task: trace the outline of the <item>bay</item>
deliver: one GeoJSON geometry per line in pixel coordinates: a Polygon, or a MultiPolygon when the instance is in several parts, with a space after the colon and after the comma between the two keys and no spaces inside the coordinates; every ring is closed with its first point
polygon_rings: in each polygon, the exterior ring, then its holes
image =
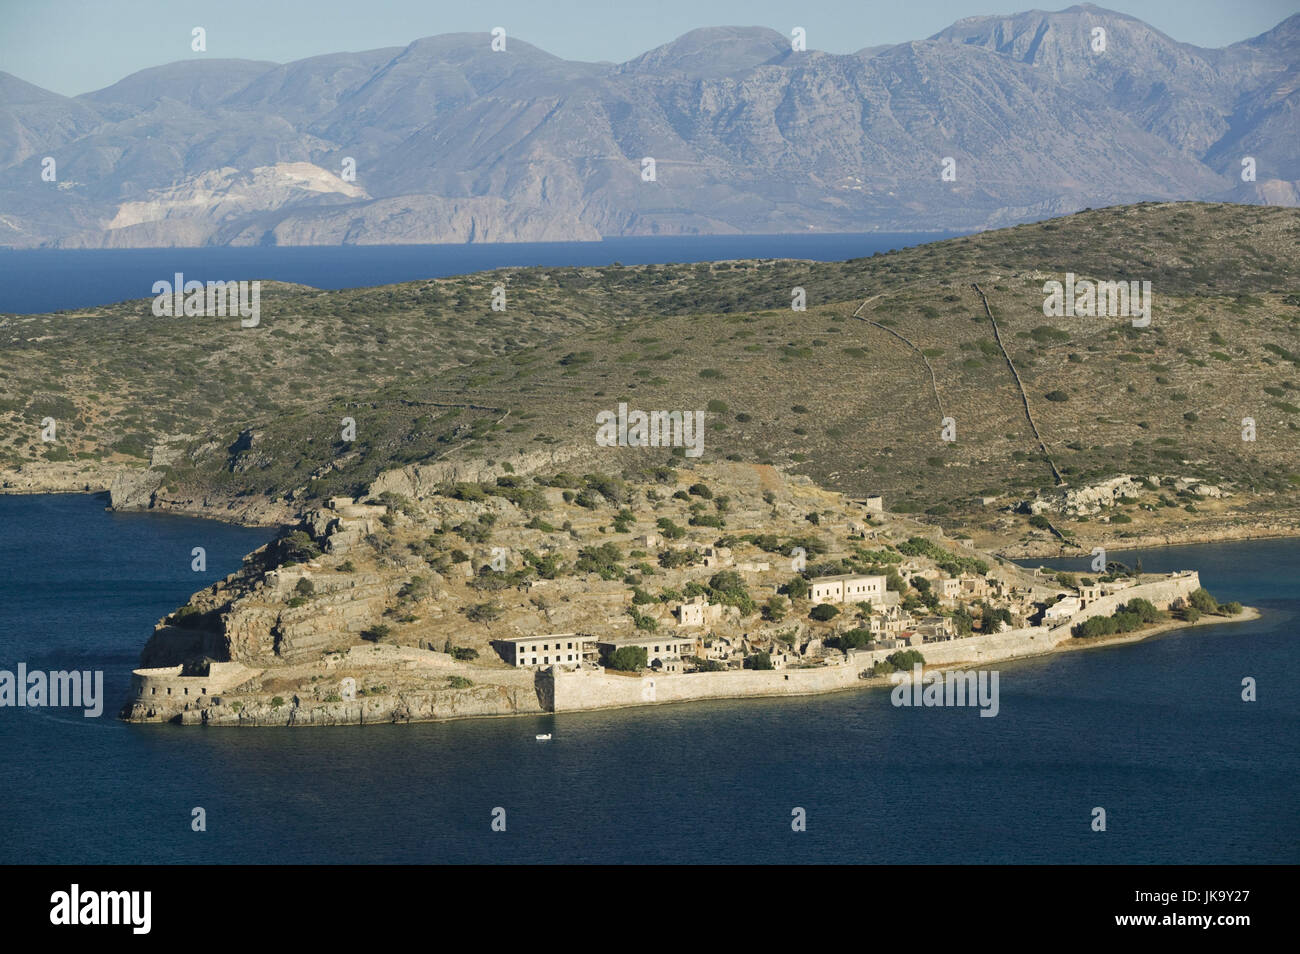
{"type": "Polygon", "coordinates": [[[1212,593],[1262,608],[1261,620],[1172,633],[1135,644],[1001,664],[999,716],[981,719],[975,709],[894,708],[886,690],[865,690],[787,700],[722,701],[636,709],[411,725],[289,729],[231,729],[125,724],[113,718],[153,622],[238,564],[271,533],[181,517],[107,513],[103,496],[0,496],[0,668],[103,668],[109,705],[98,720],[69,709],[0,709],[0,863],[301,863],[447,862],[1294,863],[1299,860],[1300,690],[1295,634],[1300,615],[1300,541],[1241,542],[1141,552],[1145,570],[1196,567],[1212,593]],[[190,549],[207,547],[208,573],[190,571],[190,549]],[[1258,679],[1259,702],[1241,701],[1241,679],[1258,679]],[[1107,809],[1107,832],[1089,829],[1095,806],[1107,809]],[[206,810],[207,832],[190,830],[194,807],[206,810]],[[806,809],[807,832],[791,831],[794,808],[806,809]],[[491,831],[492,812],[506,809],[507,831],[491,831]]]}

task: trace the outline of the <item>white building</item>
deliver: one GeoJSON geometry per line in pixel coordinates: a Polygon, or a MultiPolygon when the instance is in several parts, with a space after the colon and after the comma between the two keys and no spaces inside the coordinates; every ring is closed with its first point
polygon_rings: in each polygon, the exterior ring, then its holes
{"type": "Polygon", "coordinates": [[[1078,596],[1066,596],[1045,610],[1043,619],[1045,623],[1058,623],[1069,619],[1079,612],[1081,608],[1081,602],[1078,596]]]}
{"type": "Polygon", "coordinates": [[[618,649],[626,647],[640,647],[646,649],[647,667],[664,672],[681,672],[683,668],[683,656],[696,655],[698,646],[695,637],[683,637],[650,635],[645,637],[635,636],[598,641],[596,645],[601,653],[611,653],[618,649]]]}
{"type": "Polygon", "coordinates": [[[592,637],[574,633],[567,633],[493,640],[493,643],[507,664],[519,668],[527,668],[535,666],[564,665],[578,666],[583,660],[584,656],[595,657],[595,643],[592,637]]]}
{"type": "Polygon", "coordinates": [[[868,601],[881,601],[886,590],[886,577],[855,574],[842,574],[834,576],[822,577],[810,581],[810,597],[813,603],[852,603],[868,601]]]}
{"type": "Polygon", "coordinates": [[[674,610],[680,627],[691,626],[702,626],[714,623],[721,617],[722,606],[709,604],[706,597],[700,595],[678,605],[674,610]]]}

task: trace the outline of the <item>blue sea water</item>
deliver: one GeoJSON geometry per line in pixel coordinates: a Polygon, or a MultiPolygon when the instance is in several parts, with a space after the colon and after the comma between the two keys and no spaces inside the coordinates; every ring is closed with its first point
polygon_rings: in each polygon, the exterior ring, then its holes
{"type": "Polygon", "coordinates": [[[1300,686],[1296,632],[1300,616],[1300,541],[1266,541],[1143,551],[1147,571],[1195,567],[1214,594],[1261,607],[1260,621],[1173,633],[1135,644],[1000,665],[1000,715],[981,719],[974,709],[894,708],[886,690],[862,690],[802,699],[711,702],[638,709],[399,726],[232,729],[124,724],[113,718],[152,624],[194,592],[232,569],[270,533],[173,516],[113,514],[95,496],[0,497],[0,668],[103,668],[110,703],[99,720],[77,711],[0,708],[0,863],[493,862],[1255,863],[1300,861],[1300,686]],[[207,547],[208,573],[190,571],[192,547],[207,547]],[[1258,679],[1258,702],[1239,698],[1244,676],[1258,679]],[[1107,809],[1107,832],[1089,829],[1096,805],[1107,809]],[[207,832],[191,831],[192,808],[206,809],[207,832]],[[795,807],[807,811],[807,832],[790,830],[795,807]],[[506,809],[506,832],[491,831],[492,811],[506,809]]]}
{"type": "Polygon", "coordinates": [[[323,289],[369,286],[456,275],[510,266],[584,266],[691,262],[753,258],[786,258],[840,261],[944,239],[958,233],[876,233],[612,238],[595,242],[379,246],[277,247],[92,250],[0,250],[0,313],[28,314],[70,309],[152,297],[152,283],[183,273],[187,281],[275,280],[300,283],[323,289]]]}

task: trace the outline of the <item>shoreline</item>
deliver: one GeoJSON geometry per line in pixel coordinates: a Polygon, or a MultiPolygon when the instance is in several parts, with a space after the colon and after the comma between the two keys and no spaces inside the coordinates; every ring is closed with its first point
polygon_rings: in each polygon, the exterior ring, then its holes
{"type": "Polygon", "coordinates": [[[1161,549],[1208,544],[1242,542],[1263,540],[1300,538],[1300,525],[1276,528],[1249,527],[1243,532],[1233,532],[1222,530],[1190,530],[1176,534],[1154,534],[1125,538],[1101,538],[1090,542],[1088,548],[1081,546],[1071,548],[1043,541],[1042,545],[1025,544],[1003,547],[990,547],[988,552],[1014,563],[1037,559],[1051,560],[1076,558],[1083,559],[1089,555],[1091,547],[1099,546],[1115,553],[1137,550],[1161,549]]]}
{"type": "MultiPolygon", "coordinates": [[[[298,721],[299,708],[291,706],[286,719],[241,718],[237,711],[231,719],[218,712],[219,718],[209,719],[210,709],[194,710],[165,719],[122,719],[133,724],[167,724],[241,728],[280,728],[453,722],[470,719],[539,716],[553,718],[572,712],[641,708],[725,700],[747,701],[761,699],[817,696],[866,689],[892,688],[891,674],[854,679],[841,684],[818,688],[695,695],[687,698],[593,705],[570,709],[522,708],[516,704],[511,710],[486,711],[482,710],[426,718],[411,713],[408,702],[400,702],[387,712],[367,719],[363,710],[359,710],[361,718],[323,721],[298,721]]],[[[1244,606],[1236,616],[1205,615],[1195,622],[1169,619],[1130,633],[1084,638],[1069,636],[1042,652],[1016,654],[977,660],[960,660],[924,665],[924,671],[942,672],[966,668],[975,663],[983,670],[991,665],[1027,659],[1041,659],[1058,654],[1132,644],[1173,632],[1209,626],[1249,622],[1261,619],[1263,615],[1257,607],[1244,606]]],[[[850,661],[842,666],[817,668],[823,670],[853,672],[859,668],[850,661]]],[[[321,706],[304,710],[313,713],[324,711],[321,706]]],[[[492,691],[490,684],[481,684],[478,689],[492,691]]],[[[701,674],[689,674],[682,677],[688,679],[701,674]]],[[[634,677],[639,685],[644,676],[634,677]]]]}
{"type": "MultiPolygon", "coordinates": [[[[1263,615],[1257,607],[1243,606],[1241,612],[1234,616],[1203,615],[1195,622],[1172,619],[1162,621],[1145,628],[1128,633],[1091,637],[1069,637],[1052,648],[1039,653],[1017,656],[1016,659],[1034,659],[1064,653],[1136,643],[1157,636],[1180,630],[1198,628],[1203,626],[1247,622],[1261,619],[1263,615]]],[[[944,670],[961,667],[963,662],[936,664],[933,669],[944,670]]],[[[1011,661],[1005,659],[993,661],[1011,661]]],[[[926,669],[933,668],[927,664],[926,669]]]]}
{"type": "MultiPolygon", "coordinates": [[[[257,498],[260,504],[245,505],[242,512],[232,512],[229,500],[225,510],[213,505],[171,506],[165,497],[154,507],[114,507],[111,502],[113,478],[119,474],[144,473],[137,468],[114,468],[108,479],[88,480],[84,472],[67,476],[62,480],[36,486],[39,476],[24,480],[24,474],[10,470],[0,470],[0,496],[80,495],[93,496],[108,495],[111,501],[105,509],[119,513],[158,513],[212,520],[231,525],[255,528],[288,528],[294,525],[298,512],[266,497],[257,498]],[[265,517],[272,508],[293,519],[257,519],[259,508],[265,517]]],[[[1209,544],[1300,538],[1299,524],[1293,526],[1216,529],[1191,529],[1176,533],[1155,533],[1127,538],[1099,538],[1088,546],[1102,546],[1109,552],[1171,548],[1209,544]]],[[[1072,548],[1045,540],[1040,543],[1020,543],[1003,546],[994,544],[977,548],[993,557],[1016,563],[1036,559],[1053,560],[1087,556],[1090,550],[1081,545],[1072,548]]],[[[898,514],[903,517],[916,518],[910,514],[898,514]]]]}

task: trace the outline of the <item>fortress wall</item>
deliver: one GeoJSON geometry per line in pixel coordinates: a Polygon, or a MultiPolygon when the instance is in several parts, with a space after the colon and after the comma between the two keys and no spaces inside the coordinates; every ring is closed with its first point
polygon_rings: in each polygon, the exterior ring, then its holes
{"type": "Polygon", "coordinates": [[[661,675],[648,673],[641,676],[616,675],[590,670],[548,672],[539,674],[539,684],[550,684],[538,693],[549,700],[556,711],[632,706],[715,698],[739,698],[759,696],[801,695],[845,689],[860,684],[860,667],[841,665],[816,668],[661,675]]]}
{"type": "Polygon", "coordinates": [[[133,670],[129,702],[177,708],[187,701],[199,702],[239,684],[256,675],[256,671],[237,663],[211,663],[208,676],[182,676],[183,666],[133,670]]]}
{"type": "MultiPolygon", "coordinates": [[[[855,651],[847,664],[804,669],[628,676],[590,670],[544,670],[537,674],[538,697],[542,707],[556,712],[708,699],[812,694],[851,688],[862,684],[861,673],[898,650],[855,651]]],[[[1053,628],[1039,626],[927,644],[919,648],[928,664],[987,663],[1045,653],[1071,638],[1071,626],[1091,616],[1110,613],[1131,598],[1146,598],[1162,610],[1200,586],[1198,574],[1193,573],[1173,579],[1136,586],[1098,600],[1067,623],[1053,628]]]]}

